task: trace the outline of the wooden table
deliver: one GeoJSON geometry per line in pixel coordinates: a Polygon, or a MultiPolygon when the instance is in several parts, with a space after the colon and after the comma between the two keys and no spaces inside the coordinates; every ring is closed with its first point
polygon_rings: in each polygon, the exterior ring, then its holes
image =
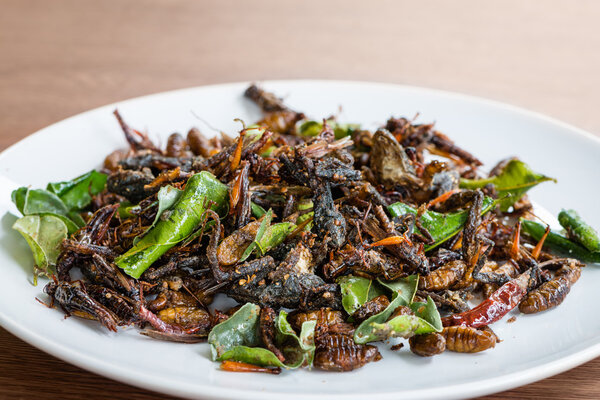
{"type": "MultiPolygon", "coordinates": [[[[288,78],[319,78],[382,81],[446,89],[498,99],[548,114],[600,134],[600,30],[597,25],[600,3],[592,1],[528,1],[523,0],[431,2],[383,1],[255,1],[251,2],[154,0],[142,1],[2,0],[0,15],[0,150],[46,125],[91,108],[131,97],[177,88],[223,82],[288,78]]],[[[53,358],[0,329],[0,398],[101,399],[147,399],[161,396],[100,377],[53,358]]],[[[578,368],[546,380],[487,398],[600,398],[600,358],[578,368]]]]}

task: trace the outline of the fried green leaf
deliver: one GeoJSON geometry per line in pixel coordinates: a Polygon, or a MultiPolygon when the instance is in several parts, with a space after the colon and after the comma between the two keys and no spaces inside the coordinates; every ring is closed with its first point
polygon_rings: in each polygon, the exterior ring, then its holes
{"type": "Polygon", "coordinates": [[[188,181],[182,195],[173,206],[168,218],[162,219],[151,229],[147,232],[145,236],[124,254],[115,259],[116,264],[130,276],[137,279],[153,263],[168,250],[194,232],[201,223],[205,211],[210,203],[210,208],[218,212],[223,212],[227,205],[228,188],[209,173],[204,171],[192,176],[188,181]]]}
{"type": "MultiPolygon", "coordinates": [[[[360,124],[346,123],[337,123],[334,119],[330,119],[326,122],[333,130],[335,135],[335,139],[339,139],[350,135],[354,132],[360,129],[360,124]]],[[[311,137],[318,136],[323,129],[323,123],[318,121],[310,120],[299,123],[297,129],[298,133],[302,136],[307,136],[311,137]]]]}
{"type": "Polygon", "coordinates": [[[278,359],[273,352],[267,349],[259,347],[253,347],[242,345],[234,347],[227,351],[218,358],[217,361],[223,361],[230,360],[248,363],[253,365],[266,366],[289,368],[296,368],[299,366],[287,366],[278,359]]]}
{"type": "Polygon", "coordinates": [[[286,238],[294,229],[296,225],[289,222],[281,222],[269,226],[266,230],[264,234],[257,242],[258,247],[260,250],[262,255],[266,254],[268,251],[282,243],[286,238]]]}
{"type": "Polygon", "coordinates": [[[412,275],[405,278],[399,279],[395,281],[385,281],[378,279],[378,283],[389,290],[392,294],[392,299],[395,299],[397,297],[402,299],[403,305],[411,304],[413,300],[416,293],[417,288],[419,279],[418,275],[412,275]]]}
{"type": "Polygon", "coordinates": [[[245,138],[244,143],[246,144],[250,144],[254,143],[260,139],[266,130],[267,129],[263,126],[262,126],[254,124],[253,125],[247,126],[245,129],[245,138]]]}
{"type": "Polygon", "coordinates": [[[92,199],[91,195],[96,195],[104,190],[107,179],[107,175],[93,170],[72,180],[48,184],[46,190],[57,195],[63,202],[69,210],[82,210],[90,204],[92,199]]]}
{"type": "Polygon", "coordinates": [[[285,363],[280,361],[271,351],[261,347],[261,340],[258,333],[259,327],[260,306],[248,303],[243,306],[227,320],[214,327],[209,334],[208,341],[211,347],[212,358],[216,361],[233,360],[263,366],[273,366],[291,369],[299,367],[304,364],[311,365],[314,357],[314,333],[315,321],[307,321],[303,323],[300,338],[294,332],[287,320],[287,314],[284,310],[280,312],[275,322],[276,334],[276,344],[282,351],[286,359],[285,363]]]}
{"type": "Polygon", "coordinates": [[[382,340],[392,337],[399,337],[408,338],[412,336],[442,331],[443,328],[440,315],[435,304],[429,296],[426,303],[411,303],[410,307],[416,315],[400,315],[388,321],[381,323],[376,322],[371,324],[372,330],[372,335],[382,340]]]}
{"type": "Polygon", "coordinates": [[[67,215],[69,219],[75,223],[77,225],[81,227],[85,225],[86,224],[79,211],[74,211],[76,210],[72,211],[69,211],[67,215]]]}
{"type": "Polygon", "coordinates": [[[283,222],[270,225],[272,218],[272,211],[270,208],[261,222],[254,240],[249,244],[238,262],[244,262],[253,252],[261,256],[268,252],[271,249],[277,246],[283,242],[290,232],[297,226],[289,222],[283,222]]]}
{"type": "MultiPolygon", "coordinates": [[[[419,279],[418,275],[412,275],[393,282],[383,283],[384,286],[392,291],[392,299],[388,307],[381,312],[370,317],[360,324],[355,331],[354,338],[356,343],[362,344],[383,339],[374,329],[375,324],[380,324],[385,323],[397,307],[402,306],[408,306],[412,301],[417,288],[419,279]]],[[[382,284],[381,280],[379,283],[382,284]]]]}
{"type": "Polygon", "coordinates": [[[385,293],[383,289],[379,286],[377,282],[367,278],[349,275],[338,278],[337,282],[340,286],[342,297],[342,305],[347,313],[351,315],[359,309],[362,305],[376,297],[385,293]]]}
{"type": "MultiPolygon", "coordinates": [[[[433,211],[427,211],[421,216],[420,220],[422,224],[432,236],[434,243],[430,245],[425,246],[425,251],[428,251],[438,246],[453,237],[461,231],[468,218],[468,209],[462,211],[447,213],[440,213],[433,211]]],[[[398,217],[407,213],[418,214],[416,209],[404,203],[399,202],[388,206],[388,210],[393,217],[398,217]]],[[[495,201],[489,197],[485,197],[482,206],[482,215],[488,212],[494,207],[495,201]]]]}
{"type": "Polygon", "coordinates": [[[261,218],[267,212],[264,208],[257,204],[253,202],[251,202],[251,211],[253,215],[257,218],[261,218]]]}
{"type": "Polygon", "coordinates": [[[516,202],[530,189],[540,183],[547,181],[556,181],[555,179],[534,172],[528,165],[517,159],[511,159],[502,169],[498,175],[483,179],[461,179],[460,184],[460,188],[473,189],[482,188],[489,184],[493,185],[497,192],[501,211],[506,212],[516,202]]]}
{"type": "Polygon", "coordinates": [[[35,264],[39,268],[47,274],[51,273],[50,268],[55,265],[57,258],[60,253],[60,246],[63,240],[67,238],[68,230],[63,220],[56,216],[51,214],[45,214],[41,215],[31,215],[25,216],[19,219],[14,223],[13,228],[19,232],[26,240],[32,252],[35,264]]]}
{"type": "Polygon", "coordinates": [[[68,216],[69,210],[60,198],[55,194],[43,189],[31,189],[26,187],[22,187],[12,192],[12,200],[23,215],[35,215],[44,213],[68,216]]]}
{"type": "MultiPolygon", "coordinates": [[[[591,252],[581,245],[570,240],[559,233],[551,231],[546,238],[544,242],[544,246],[569,257],[579,259],[580,261],[592,263],[600,263],[600,252],[591,252]]],[[[546,229],[546,226],[536,222],[523,219],[521,219],[522,227],[523,231],[535,240],[540,240],[544,234],[546,229]]]]}
{"type": "Polygon", "coordinates": [[[233,347],[244,345],[253,347],[259,345],[260,341],[258,334],[258,324],[260,312],[260,306],[250,303],[246,303],[227,320],[213,327],[208,337],[208,342],[211,347],[211,352],[213,360],[218,360],[225,353],[233,347]]]}
{"type": "Polygon", "coordinates": [[[42,189],[31,189],[26,187],[22,187],[12,192],[11,198],[13,202],[24,216],[31,215],[53,215],[61,219],[67,226],[70,234],[86,223],[76,210],[70,210],[65,204],[60,197],[53,193],[42,189]]]}
{"type": "Polygon", "coordinates": [[[119,205],[117,212],[119,216],[121,219],[125,219],[133,217],[139,213],[140,210],[141,212],[141,207],[138,205],[133,204],[126,200],[122,202],[119,205]]]}
{"type": "Polygon", "coordinates": [[[439,312],[437,307],[434,301],[428,296],[426,303],[420,302],[412,302],[409,307],[412,309],[416,316],[422,319],[433,328],[436,332],[440,332],[443,328],[443,326],[439,312]]]}
{"type": "Polygon", "coordinates": [[[575,210],[562,210],[558,215],[558,219],[561,225],[567,232],[568,238],[580,244],[591,252],[600,252],[600,239],[597,232],[581,218],[575,210]]]}
{"type": "MultiPolygon", "coordinates": [[[[314,206],[311,198],[307,198],[305,199],[301,199],[298,203],[297,207],[298,211],[303,211],[313,209],[314,206]]],[[[314,210],[298,216],[296,220],[296,224],[299,225],[308,219],[314,217],[314,210]]],[[[310,231],[313,225],[312,221],[305,226],[305,231],[310,231]]]]}
{"type": "Polygon", "coordinates": [[[56,214],[44,213],[40,213],[42,214],[36,214],[43,217],[44,216],[51,216],[55,217],[59,219],[64,223],[69,235],[70,235],[75,232],[80,228],[80,225],[76,224],[73,220],[65,216],[56,214]]]}
{"type": "Polygon", "coordinates": [[[316,321],[305,321],[302,325],[300,335],[297,335],[287,320],[288,312],[281,310],[276,320],[276,339],[277,345],[281,348],[286,360],[287,367],[306,365],[311,367],[313,363],[315,348],[314,333],[316,325],[316,321]]]}
{"type": "Polygon", "coordinates": [[[154,220],[151,226],[143,233],[135,238],[133,242],[134,245],[138,243],[147,232],[154,227],[163,216],[167,217],[169,215],[166,214],[176,203],[181,197],[183,190],[180,190],[170,185],[162,186],[157,195],[158,205],[157,213],[154,220]]]}
{"type": "Polygon", "coordinates": [[[263,236],[272,219],[272,209],[271,208],[264,216],[257,230],[255,238],[248,246],[242,255],[238,262],[242,262],[246,260],[259,245],[259,242],[263,236]]]}

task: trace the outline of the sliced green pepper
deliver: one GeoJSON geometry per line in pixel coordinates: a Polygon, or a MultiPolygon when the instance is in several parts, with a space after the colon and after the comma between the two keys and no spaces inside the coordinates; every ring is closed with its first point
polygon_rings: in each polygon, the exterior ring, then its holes
{"type": "Polygon", "coordinates": [[[597,232],[580,217],[576,211],[572,210],[562,210],[558,215],[558,219],[560,223],[567,231],[568,237],[584,246],[588,250],[592,252],[600,252],[600,240],[597,232]]]}
{"type": "MultiPolygon", "coordinates": [[[[572,241],[558,233],[550,231],[544,242],[544,246],[563,254],[580,260],[584,262],[600,263],[600,252],[590,252],[584,247],[572,241]]],[[[536,222],[523,219],[521,219],[522,227],[523,231],[528,234],[535,240],[540,240],[544,234],[546,229],[546,226],[536,222]]]]}

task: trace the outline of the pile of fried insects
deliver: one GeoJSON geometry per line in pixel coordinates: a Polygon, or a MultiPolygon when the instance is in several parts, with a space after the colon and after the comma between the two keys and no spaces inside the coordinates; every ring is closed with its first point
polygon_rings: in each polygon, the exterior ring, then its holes
{"type": "Polygon", "coordinates": [[[118,111],[114,112],[130,148],[108,154],[100,171],[95,170],[69,181],[49,183],[46,189],[19,188],[11,196],[22,216],[13,227],[25,237],[33,253],[35,277],[43,275],[52,279],[44,288],[52,307],[58,305],[68,315],[96,320],[112,332],[120,326],[137,326],[147,337],[185,343],[209,342],[213,358],[224,370],[274,373],[303,366],[334,371],[350,371],[382,358],[374,343],[407,337],[412,352],[425,358],[447,351],[473,353],[493,348],[499,339],[489,326],[515,308],[528,315],[559,306],[579,277],[583,262],[600,262],[600,242],[595,231],[572,210],[564,210],[557,216],[564,230],[555,233],[535,217],[525,191],[550,178],[532,171],[525,163],[512,157],[499,163],[487,175],[480,171],[481,162],[432,126],[404,118],[391,118],[375,132],[338,122],[335,117],[312,121],[277,97],[252,84],[244,94],[262,110],[264,119],[243,128],[235,138],[223,133],[209,138],[193,127],[185,138],[176,132],[169,137],[164,151],[156,146],[145,134],[127,125],[118,111]],[[210,304],[218,293],[235,300],[238,306],[220,311],[210,304]]]}

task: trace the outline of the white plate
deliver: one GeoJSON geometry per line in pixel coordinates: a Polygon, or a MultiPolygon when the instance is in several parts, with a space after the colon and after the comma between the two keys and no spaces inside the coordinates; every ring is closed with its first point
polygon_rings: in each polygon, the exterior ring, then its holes
{"type": "MultiPolygon", "coordinates": [[[[175,131],[186,133],[191,126],[200,126],[205,133],[209,131],[190,111],[226,132],[235,132],[240,128],[233,118],[255,121],[259,116],[257,108],[241,96],[247,84],[239,83],[188,89],[138,98],[87,112],[50,126],[14,145],[0,155],[0,174],[7,180],[0,185],[0,257],[2,288],[0,292],[0,323],[12,333],[48,353],[101,375],[145,388],[185,397],[231,399],[338,399],[457,398],[487,394],[529,383],[574,367],[600,355],[600,320],[597,316],[597,286],[600,281],[600,269],[589,267],[561,306],[549,312],[531,316],[517,316],[517,321],[510,324],[505,319],[492,326],[503,340],[493,350],[473,355],[447,352],[427,360],[414,356],[406,348],[397,352],[386,351],[386,345],[380,345],[384,359],[351,373],[329,373],[305,370],[284,372],[279,376],[228,373],[218,370],[218,364],[210,362],[207,344],[189,345],[150,340],[130,329],[111,334],[97,324],[74,318],[63,319],[60,311],[47,309],[35,301],[43,286],[34,287],[29,284],[32,260],[26,244],[10,227],[13,220],[6,212],[15,210],[10,203],[11,182],[43,188],[47,182],[70,178],[98,166],[108,152],[126,145],[120,129],[111,113],[116,106],[132,126],[144,129],[164,143],[167,135],[175,131]]],[[[266,88],[284,96],[289,105],[317,119],[334,114],[343,106],[340,120],[375,125],[384,123],[390,115],[411,117],[419,112],[419,121],[436,121],[437,127],[490,166],[500,159],[512,155],[520,156],[536,170],[557,178],[558,184],[546,183],[532,190],[531,197],[555,215],[561,207],[574,207],[595,226],[599,227],[597,178],[600,167],[600,141],[589,134],[546,117],[505,105],[467,96],[425,89],[384,84],[326,81],[280,81],[264,83],[266,88]]]]}

